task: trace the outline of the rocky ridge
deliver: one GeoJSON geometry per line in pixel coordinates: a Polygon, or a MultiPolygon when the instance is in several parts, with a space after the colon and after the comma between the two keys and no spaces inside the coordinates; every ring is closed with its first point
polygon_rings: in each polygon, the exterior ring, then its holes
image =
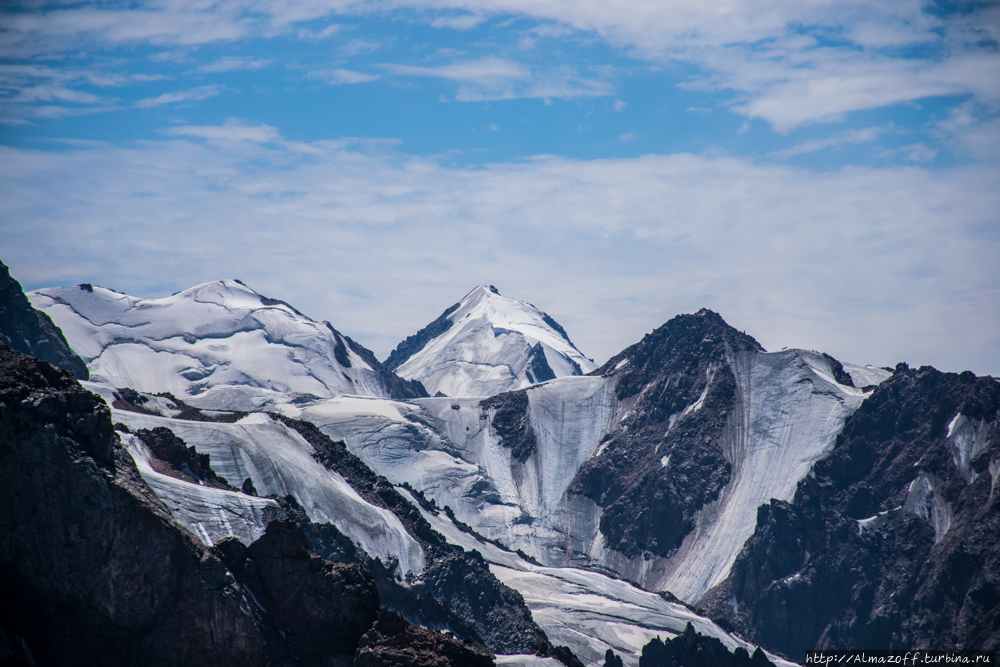
{"type": "Polygon", "coordinates": [[[1000,495],[995,490],[1000,463],[1000,384],[994,378],[940,372],[930,367],[912,369],[901,363],[891,378],[880,384],[847,421],[833,451],[800,482],[792,502],[773,501],[759,508],[756,530],[740,554],[728,579],[702,600],[708,611],[725,617],[752,638],[798,659],[811,648],[996,648],[1000,643],[1000,495]]]}
{"type": "Polygon", "coordinates": [[[89,372],[85,363],[70,348],[60,330],[47,315],[34,309],[23,292],[19,283],[10,275],[8,267],[0,261],[0,344],[4,344],[18,351],[44,360],[58,367],[71,372],[78,379],[85,380],[89,378],[89,372]]]}
{"type": "MultiPolygon", "coordinates": [[[[0,464],[11,477],[0,493],[6,508],[0,548],[0,658],[9,664],[82,665],[184,664],[191,665],[351,665],[362,637],[374,627],[380,602],[372,575],[359,565],[333,563],[309,553],[309,542],[299,525],[290,520],[270,522],[264,535],[248,547],[230,537],[209,550],[174,522],[165,506],[144,482],[130,454],[119,444],[106,403],[77,384],[69,374],[0,344],[0,464]]],[[[392,652],[416,632],[423,638],[422,655],[429,661],[442,666],[491,663],[491,659],[449,637],[399,622],[365,639],[367,653],[392,652]]],[[[167,431],[147,436],[174,451],[182,448],[167,431]]]]}

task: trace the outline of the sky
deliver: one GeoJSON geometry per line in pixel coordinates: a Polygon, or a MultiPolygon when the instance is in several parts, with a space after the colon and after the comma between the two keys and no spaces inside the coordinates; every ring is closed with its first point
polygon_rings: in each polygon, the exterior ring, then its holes
{"type": "Polygon", "coordinates": [[[772,351],[791,346],[819,350],[853,363],[893,366],[898,362],[1000,376],[1000,3],[808,0],[254,0],[136,0],[124,3],[29,0],[0,7],[0,258],[27,290],[87,282],[143,297],[161,297],[206,281],[232,277],[348,334],[382,357],[479,283],[542,308],[560,322],[583,353],[602,362],[679,313],[711,308],[772,351]]]}

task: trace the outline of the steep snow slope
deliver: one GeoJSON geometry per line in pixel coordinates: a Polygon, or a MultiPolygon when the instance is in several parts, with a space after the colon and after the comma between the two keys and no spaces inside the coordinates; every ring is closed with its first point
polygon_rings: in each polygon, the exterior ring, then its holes
{"type": "Polygon", "coordinates": [[[780,352],[751,354],[749,359],[737,357],[730,362],[739,383],[744,414],[735,438],[726,443],[726,455],[732,466],[732,478],[717,501],[704,508],[697,518],[695,530],[687,538],[662,575],[644,580],[656,590],[669,590],[682,599],[694,601],[726,577],[741,547],[754,531],[758,507],[772,499],[791,500],[799,480],[803,479],[814,464],[829,453],[845,421],[860,405],[863,398],[863,391],[836,383],[826,358],[818,354],[802,350],[785,350],[780,352]]]}
{"type": "MultiPolygon", "coordinates": [[[[479,551],[490,564],[491,569],[499,579],[522,594],[536,621],[545,631],[551,642],[568,646],[586,665],[601,665],[609,648],[621,657],[625,666],[636,667],[643,646],[656,636],[666,638],[678,635],[689,621],[702,634],[718,637],[730,651],[741,645],[752,653],[755,646],[725,631],[713,622],[694,613],[682,605],[667,601],[657,594],[642,590],[624,581],[610,578],[600,573],[569,567],[555,568],[536,565],[511,552],[481,541],[457,528],[443,513],[434,514],[422,508],[422,513],[435,529],[453,543],[479,551]]],[[[768,653],[769,658],[778,666],[793,664],[768,653]]]]}
{"type": "MultiPolygon", "coordinates": [[[[561,565],[569,561],[567,538],[581,519],[566,498],[566,489],[580,465],[597,450],[601,437],[619,415],[620,408],[606,377],[565,377],[525,389],[535,451],[522,463],[500,437],[492,424],[500,407],[481,405],[482,399],[428,398],[405,403],[382,400],[345,397],[289,408],[297,417],[313,422],[334,439],[341,439],[372,468],[398,484],[409,483],[443,506],[451,506],[459,520],[474,526],[481,534],[524,550],[547,563],[561,565]]],[[[592,540],[592,508],[585,520],[592,540]]]]}
{"type": "Polygon", "coordinates": [[[52,318],[65,334],[72,348],[86,360],[94,381],[149,392],[170,392],[182,398],[205,393],[245,395],[247,389],[306,394],[324,397],[346,394],[385,396],[401,391],[408,396],[424,395],[417,387],[403,383],[382,368],[370,353],[332,328],[331,324],[314,322],[283,302],[261,296],[238,281],[226,280],[200,285],[166,298],[145,300],[90,285],[44,289],[27,294],[34,306],[52,318]]]}
{"type": "MultiPolygon", "coordinates": [[[[294,496],[313,522],[333,524],[371,555],[387,562],[393,557],[398,559],[403,572],[421,573],[425,564],[423,551],[391,512],[368,503],[338,474],[327,469],[313,458],[314,448],[293,430],[262,413],[251,414],[236,423],[213,423],[170,418],[114,409],[113,415],[116,422],[125,424],[132,431],[165,426],[200,453],[210,455],[212,469],[237,489],[249,478],[259,495],[294,496]]],[[[197,485],[156,472],[150,465],[150,454],[139,438],[123,434],[123,439],[146,481],[167,505],[176,519],[209,545],[228,535],[235,535],[247,544],[262,534],[269,520],[283,514],[274,500],[197,485]],[[268,517],[267,508],[274,510],[268,517]]],[[[113,390],[105,385],[86,383],[87,388],[113,402],[113,390]]]]}
{"type": "Polygon", "coordinates": [[[492,286],[479,286],[444,312],[437,320],[401,343],[386,361],[386,366],[396,371],[401,377],[421,381],[430,395],[465,396],[488,396],[559,377],[584,374],[596,368],[594,363],[577,350],[561,327],[545,313],[527,303],[504,297],[492,286]]]}
{"type": "MultiPolygon", "coordinates": [[[[756,508],[773,498],[787,500],[814,463],[829,452],[844,422],[866,396],[861,390],[836,383],[828,358],[802,349],[777,352],[733,351],[726,363],[736,381],[731,413],[720,416],[728,425],[721,446],[728,477],[717,498],[694,514],[692,529],[672,554],[627,556],[609,544],[600,524],[604,509],[590,499],[567,490],[582,465],[603,453],[602,441],[612,432],[628,435],[628,424],[642,398],[617,399],[614,391],[617,375],[561,378],[525,390],[523,437],[531,441],[523,461],[505,441],[519,436],[508,429],[502,437],[497,426],[498,415],[517,410],[503,403],[512,393],[488,399],[429,398],[407,403],[345,398],[319,402],[295,411],[300,417],[314,422],[332,437],[345,440],[352,451],[395,483],[409,483],[443,506],[450,505],[459,520],[472,526],[480,533],[555,566],[573,564],[604,569],[623,575],[651,590],[667,590],[692,602],[726,576],[738,551],[755,527],[756,508]]],[[[708,384],[668,421],[679,431],[705,406],[708,384]]],[[[653,457],[654,468],[665,469],[670,482],[669,457],[653,457]]],[[[638,475],[643,472],[639,463],[624,474],[638,475]]]]}

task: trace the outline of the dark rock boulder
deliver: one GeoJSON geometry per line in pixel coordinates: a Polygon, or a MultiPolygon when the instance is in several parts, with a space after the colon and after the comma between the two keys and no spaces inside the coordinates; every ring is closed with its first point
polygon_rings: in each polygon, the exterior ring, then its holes
{"type": "Polygon", "coordinates": [[[212,667],[264,664],[270,653],[249,600],[222,564],[176,523],[142,479],[130,456],[118,443],[106,404],[80,387],[68,372],[0,345],[0,470],[5,471],[0,500],[4,508],[0,529],[0,624],[23,656],[43,665],[98,665],[177,664],[212,667]]]}
{"type": "Polygon", "coordinates": [[[492,657],[475,651],[470,646],[443,633],[416,626],[382,606],[375,624],[362,638],[354,663],[354,667],[489,667],[495,664],[492,657]]]}
{"type": "Polygon", "coordinates": [[[282,634],[294,659],[301,664],[326,664],[328,659],[353,655],[363,634],[372,626],[378,614],[380,600],[372,575],[359,564],[333,563],[308,552],[309,542],[300,526],[292,519],[270,521],[264,535],[247,548],[234,538],[224,538],[213,549],[230,569],[241,583],[250,589],[255,599],[282,634]]]}
{"type": "Polygon", "coordinates": [[[20,284],[10,275],[8,267],[0,261],[0,344],[4,344],[18,351],[44,360],[58,367],[69,371],[78,379],[84,380],[89,379],[89,372],[84,361],[71,350],[61,331],[46,314],[34,309],[23,292],[20,284]]]}
{"type": "Polygon", "coordinates": [[[760,648],[755,649],[752,657],[744,647],[738,647],[731,653],[719,639],[697,633],[689,622],[683,633],[664,642],[657,636],[643,647],[639,662],[640,667],[774,667],[760,648]]]}
{"type": "MultiPolygon", "coordinates": [[[[212,469],[209,454],[198,453],[194,446],[187,446],[185,442],[166,427],[157,427],[153,429],[138,429],[135,433],[147,446],[153,455],[152,466],[157,471],[170,476],[190,482],[227,490],[236,491],[229,483],[212,469]]],[[[247,479],[250,484],[250,490],[253,490],[252,482],[247,479]]]]}
{"type": "Polygon", "coordinates": [[[449,330],[454,324],[449,317],[461,305],[457,302],[445,310],[441,315],[428,325],[403,341],[391,352],[385,363],[386,369],[395,370],[420,351],[431,341],[449,330]]]}
{"type": "Polygon", "coordinates": [[[846,423],[833,449],[799,485],[791,503],[774,501],[758,510],[757,527],[734,564],[729,578],[700,602],[712,613],[724,616],[753,639],[800,660],[809,649],[996,649],[1000,644],[1000,499],[995,483],[1000,466],[1000,384],[994,378],[944,373],[928,367],[913,370],[901,364],[893,376],[878,386],[846,423]],[[974,426],[961,443],[948,437],[960,414],[974,426]]]}
{"type": "Polygon", "coordinates": [[[500,444],[511,450],[514,459],[523,463],[537,450],[537,438],[530,424],[529,401],[526,390],[519,390],[495,395],[480,402],[480,407],[485,410],[496,410],[490,423],[495,433],[500,439],[500,444]]]}

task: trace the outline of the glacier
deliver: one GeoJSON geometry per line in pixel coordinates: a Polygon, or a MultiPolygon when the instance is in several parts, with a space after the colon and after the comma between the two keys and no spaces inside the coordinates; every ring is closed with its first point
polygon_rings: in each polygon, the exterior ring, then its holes
{"type": "Polygon", "coordinates": [[[595,369],[596,365],[576,348],[560,326],[546,314],[530,304],[501,296],[494,286],[479,286],[450,308],[433,324],[400,346],[385,363],[403,378],[420,381],[431,395],[441,394],[458,397],[489,396],[559,377],[584,374],[595,369]]]}
{"type": "Polygon", "coordinates": [[[353,348],[357,346],[326,323],[315,322],[283,302],[260,295],[236,280],[208,282],[161,299],[143,299],[88,285],[43,289],[26,294],[34,307],[50,316],[90,368],[92,381],[149,392],[169,392],[183,399],[211,392],[215,403],[234,409],[230,397],[252,403],[255,397],[294,393],[323,397],[348,394],[390,396],[382,375],[353,348]]]}

